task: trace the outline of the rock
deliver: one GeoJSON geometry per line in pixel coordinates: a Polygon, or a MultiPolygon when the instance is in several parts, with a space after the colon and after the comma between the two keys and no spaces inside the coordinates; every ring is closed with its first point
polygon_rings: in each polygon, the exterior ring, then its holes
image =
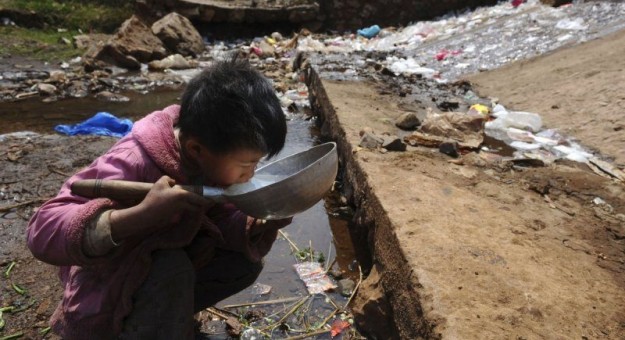
{"type": "Polygon", "coordinates": [[[106,78],[97,78],[98,82],[110,88],[119,87],[120,85],[120,83],[117,79],[105,77],[106,78]]]}
{"type": "Polygon", "coordinates": [[[120,94],[116,94],[109,91],[101,91],[95,95],[95,98],[102,101],[111,102],[127,102],[131,99],[127,97],[120,94]]]}
{"type": "Polygon", "coordinates": [[[54,70],[49,72],[49,78],[45,81],[49,82],[62,83],[66,81],[67,80],[67,76],[65,71],[61,70],[54,70]]]}
{"type": "Polygon", "coordinates": [[[414,131],[411,135],[404,137],[405,142],[412,146],[434,147],[438,147],[445,141],[444,137],[435,136],[422,133],[418,131],[414,131]]]}
{"type": "Polygon", "coordinates": [[[157,36],[165,45],[169,50],[184,56],[200,56],[205,49],[204,40],[188,18],[173,12],[154,23],[151,28],[153,34],[157,36]]]}
{"type": "Polygon", "coordinates": [[[198,66],[197,62],[188,60],[180,54],[175,54],[167,57],[161,60],[153,61],[148,64],[148,68],[151,70],[179,69],[185,69],[194,68],[198,66]]]}
{"type": "Polygon", "coordinates": [[[134,16],[124,22],[115,35],[102,47],[96,46],[89,49],[84,56],[85,62],[85,68],[88,70],[100,69],[106,66],[106,64],[115,65],[126,68],[136,70],[140,69],[142,63],[146,63],[151,61],[165,58],[167,55],[167,51],[160,39],[153,34],[151,29],[144,24],[137,16],[134,16]]]}
{"type": "Polygon", "coordinates": [[[463,113],[451,112],[447,112],[442,114],[429,113],[423,122],[421,127],[421,131],[429,134],[454,140],[458,142],[460,147],[473,149],[479,147],[483,141],[484,137],[484,129],[485,117],[481,115],[468,115],[463,113]]]}
{"type": "Polygon", "coordinates": [[[454,158],[457,158],[459,155],[458,147],[458,143],[454,141],[447,141],[439,145],[439,151],[444,154],[445,154],[454,158]]]}
{"type": "Polygon", "coordinates": [[[45,83],[40,83],[36,85],[37,89],[38,90],[40,94],[48,96],[49,95],[53,95],[57,91],[57,87],[53,85],[45,83]]]}
{"type": "Polygon", "coordinates": [[[411,112],[407,112],[398,117],[395,123],[396,126],[404,130],[413,130],[422,123],[420,121],[419,119],[415,113],[411,112]]]}
{"type": "Polygon", "coordinates": [[[341,295],[347,297],[351,296],[352,293],[355,287],[355,283],[353,280],[349,279],[343,279],[339,281],[338,282],[338,286],[341,295]]]}
{"type": "Polygon", "coordinates": [[[343,275],[343,272],[339,269],[331,269],[329,273],[329,275],[333,277],[338,280],[342,279],[343,275]]]}
{"type": "Polygon", "coordinates": [[[85,97],[88,95],[89,91],[86,85],[83,81],[77,80],[76,80],[72,82],[67,91],[68,93],[71,97],[80,98],[85,97]]]}
{"type": "Polygon", "coordinates": [[[359,132],[359,136],[361,137],[366,133],[372,133],[372,134],[374,133],[372,128],[370,127],[363,127],[359,132]]]}
{"type": "Polygon", "coordinates": [[[85,49],[89,48],[91,40],[90,39],[89,35],[85,34],[81,34],[83,35],[78,35],[73,37],[73,44],[75,48],[81,49],[85,49]]]}
{"type": "Polygon", "coordinates": [[[359,146],[370,149],[376,149],[384,143],[384,140],[380,137],[370,132],[365,132],[362,136],[359,146]]]}
{"type": "Polygon", "coordinates": [[[383,138],[383,142],[382,147],[387,150],[390,151],[405,151],[407,147],[405,143],[403,143],[402,139],[396,136],[384,136],[383,138]]]}

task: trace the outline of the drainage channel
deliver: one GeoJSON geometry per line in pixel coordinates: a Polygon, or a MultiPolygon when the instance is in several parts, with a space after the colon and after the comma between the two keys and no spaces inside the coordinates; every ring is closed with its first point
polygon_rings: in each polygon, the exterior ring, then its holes
{"type": "MultiPolygon", "coordinates": [[[[351,322],[351,313],[342,314],[336,312],[350,301],[349,289],[359,282],[360,274],[348,229],[351,218],[351,210],[336,188],[325,200],[318,203],[310,209],[294,217],[292,224],[284,229],[265,259],[265,267],[255,284],[218,304],[216,310],[203,312],[198,317],[201,333],[197,338],[212,339],[226,339],[233,335],[227,331],[224,316],[233,316],[239,321],[241,338],[267,337],[276,338],[287,338],[305,334],[319,333],[306,338],[326,339],[339,338],[345,334],[360,337],[352,327],[336,337],[332,336],[326,325],[333,325],[333,320],[351,322]],[[348,279],[334,289],[321,294],[309,294],[305,285],[293,266],[311,259],[322,262],[320,268],[329,270],[332,283],[336,284],[343,279],[348,279]]],[[[136,121],[149,112],[162,108],[177,101],[180,90],[162,89],[146,94],[125,93],[131,100],[125,103],[103,102],[90,98],[70,99],[51,104],[32,99],[3,104],[0,110],[0,135],[22,131],[31,131],[43,134],[54,134],[54,125],[77,123],[103,111],[136,121]]],[[[288,122],[288,132],[285,148],[275,159],[281,158],[306,149],[322,141],[314,120],[304,115],[292,115],[288,122]]]]}

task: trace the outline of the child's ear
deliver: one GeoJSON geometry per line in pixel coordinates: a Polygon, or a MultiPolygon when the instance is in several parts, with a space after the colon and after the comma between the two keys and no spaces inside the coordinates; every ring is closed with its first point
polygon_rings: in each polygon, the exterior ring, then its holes
{"type": "Polygon", "coordinates": [[[185,148],[188,155],[189,156],[195,160],[199,160],[201,157],[203,151],[203,147],[201,143],[195,138],[193,137],[189,137],[184,143],[185,148]]]}

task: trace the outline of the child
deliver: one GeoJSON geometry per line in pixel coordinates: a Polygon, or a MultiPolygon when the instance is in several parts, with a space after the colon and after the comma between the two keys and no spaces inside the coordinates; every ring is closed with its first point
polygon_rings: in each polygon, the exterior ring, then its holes
{"type": "Polygon", "coordinates": [[[174,184],[199,184],[221,187],[249,181],[262,157],[272,157],[283,148],[286,134],[286,121],[278,100],[269,82],[246,62],[235,59],[217,62],[194,78],[184,92],[181,103],[155,112],[136,122],[131,133],[122,139],[105,154],[69,179],[62,187],[57,197],[45,203],[31,219],[28,229],[28,246],[36,258],[60,267],[60,278],[65,289],[63,298],[51,319],[52,330],[66,339],[192,339],[194,335],[193,313],[206,308],[252,284],[262,269],[261,259],[270,249],[279,229],[289,224],[292,220],[257,221],[245,215],[230,204],[213,204],[199,196],[173,187],[174,184]],[[129,206],[105,198],[89,199],[75,195],[69,190],[72,182],[84,179],[118,179],[156,183],[140,204],[129,206]]]}

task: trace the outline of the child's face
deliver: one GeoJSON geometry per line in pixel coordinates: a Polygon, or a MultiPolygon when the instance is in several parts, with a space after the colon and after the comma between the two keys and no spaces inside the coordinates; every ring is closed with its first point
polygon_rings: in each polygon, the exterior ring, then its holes
{"type": "Polygon", "coordinates": [[[234,184],[248,182],[253,176],[255,170],[259,162],[265,154],[256,150],[242,149],[222,155],[217,155],[210,153],[206,148],[200,154],[197,160],[203,176],[203,184],[220,187],[226,187],[234,184]]]}

